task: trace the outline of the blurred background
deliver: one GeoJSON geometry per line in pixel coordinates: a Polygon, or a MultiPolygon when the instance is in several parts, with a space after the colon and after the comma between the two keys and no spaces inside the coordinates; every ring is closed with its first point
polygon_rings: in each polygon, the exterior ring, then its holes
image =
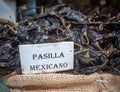
{"type": "Polygon", "coordinates": [[[0,18],[3,17],[3,18],[5,17],[6,18],[4,15],[8,15],[7,17],[7,19],[9,19],[8,16],[12,16],[14,21],[19,21],[20,18],[26,16],[31,16],[37,14],[39,14],[42,6],[45,7],[49,7],[53,5],[55,5],[59,3],[64,3],[71,7],[72,9],[76,9],[79,10],[85,14],[89,14],[91,11],[97,7],[99,7],[101,12],[102,13],[109,14],[109,13],[113,16],[117,16],[119,14],[120,10],[120,0],[0,0],[0,7],[4,7],[1,9],[0,8],[0,12],[2,12],[0,16],[0,18]],[[7,9],[3,9],[7,6],[8,7],[7,9]],[[7,11],[5,12],[2,11],[7,11]]]}
{"type": "Polygon", "coordinates": [[[25,11],[23,11],[23,15],[28,15],[26,16],[37,14],[35,13],[40,13],[40,7],[43,6],[47,7],[60,3],[64,3],[71,7],[72,9],[76,9],[79,10],[85,14],[89,14],[94,8],[99,7],[101,12],[101,13],[105,13],[106,14],[111,13],[113,17],[114,16],[118,16],[117,15],[120,11],[120,0],[17,0],[17,7],[23,6],[27,6],[27,10],[25,11]]]}

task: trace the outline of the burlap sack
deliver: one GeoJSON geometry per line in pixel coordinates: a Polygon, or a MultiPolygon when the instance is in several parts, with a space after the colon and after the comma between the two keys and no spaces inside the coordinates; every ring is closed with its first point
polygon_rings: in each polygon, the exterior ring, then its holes
{"type": "Polygon", "coordinates": [[[11,88],[11,92],[69,92],[67,91],[71,92],[75,91],[76,92],[120,92],[120,76],[108,74],[101,74],[93,73],[95,74],[87,75],[81,75],[63,74],[38,74],[20,75],[15,75],[10,77],[6,79],[5,80],[6,84],[11,88]]]}

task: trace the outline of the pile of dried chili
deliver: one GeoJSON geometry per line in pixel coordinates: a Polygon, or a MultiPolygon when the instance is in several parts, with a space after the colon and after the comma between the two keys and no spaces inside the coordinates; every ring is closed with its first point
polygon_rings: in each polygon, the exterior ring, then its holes
{"type": "Polygon", "coordinates": [[[102,14],[99,11],[99,9],[96,9],[89,14],[90,15],[85,15],[79,11],[73,10],[65,4],[59,4],[61,5],[56,5],[51,7],[43,8],[42,6],[41,14],[37,15],[33,17],[28,17],[24,19],[23,19],[19,22],[19,26],[16,27],[8,25],[0,25],[0,75],[5,75],[10,73],[14,71],[19,71],[20,73],[20,64],[18,46],[20,44],[33,44],[50,43],[55,42],[70,41],[74,41],[74,70],[69,72],[72,72],[70,73],[85,74],[89,74],[95,72],[99,72],[99,71],[112,73],[115,74],[120,74],[120,20],[115,17],[111,17],[110,15],[102,14]]]}

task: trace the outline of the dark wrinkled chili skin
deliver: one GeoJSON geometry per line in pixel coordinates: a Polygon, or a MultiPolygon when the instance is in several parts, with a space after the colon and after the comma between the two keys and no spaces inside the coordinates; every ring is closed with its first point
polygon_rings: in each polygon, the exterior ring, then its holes
{"type": "Polygon", "coordinates": [[[120,75],[120,24],[119,20],[115,18],[113,20],[110,16],[103,14],[102,14],[95,12],[87,16],[80,12],[81,11],[72,10],[67,6],[64,4],[60,4],[62,5],[57,5],[47,8],[45,8],[44,12],[40,14],[33,17],[28,17],[20,21],[18,26],[17,27],[11,26],[13,29],[17,31],[17,34],[10,30],[12,29],[1,24],[0,27],[0,76],[6,75],[12,73],[10,72],[16,71],[19,73],[21,72],[18,45],[23,44],[34,44],[49,43],[67,41],[73,41],[74,43],[74,70],[72,71],[68,71],[66,72],[78,74],[90,74],[96,72],[106,72],[120,75]]]}
{"type": "Polygon", "coordinates": [[[11,31],[10,30],[5,24],[0,24],[0,77],[5,76],[3,75],[9,74],[14,71],[19,70],[20,70],[19,53],[18,49],[19,41],[19,40],[17,36],[11,31]]]}

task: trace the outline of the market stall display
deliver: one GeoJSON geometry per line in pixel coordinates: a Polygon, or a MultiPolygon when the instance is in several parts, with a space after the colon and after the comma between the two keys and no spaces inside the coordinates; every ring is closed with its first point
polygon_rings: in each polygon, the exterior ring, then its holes
{"type": "Polygon", "coordinates": [[[67,71],[66,73],[84,74],[88,74],[100,71],[107,72],[120,75],[120,20],[110,16],[111,15],[102,14],[100,13],[98,7],[94,10],[88,15],[84,15],[82,12],[70,9],[71,8],[64,4],[59,4],[61,5],[57,5],[47,8],[42,7],[41,14],[40,14],[33,17],[28,17],[19,21],[19,25],[17,27],[14,25],[5,24],[1,23],[0,28],[0,76],[1,76],[12,73],[13,71],[17,71],[19,73],[21,72],[20,67],[20,63],[18,45],[25,44],[36,44],[49,43],[65,41],[73,41],[74,43],[74,70],[72,71],[67,71]]]}

